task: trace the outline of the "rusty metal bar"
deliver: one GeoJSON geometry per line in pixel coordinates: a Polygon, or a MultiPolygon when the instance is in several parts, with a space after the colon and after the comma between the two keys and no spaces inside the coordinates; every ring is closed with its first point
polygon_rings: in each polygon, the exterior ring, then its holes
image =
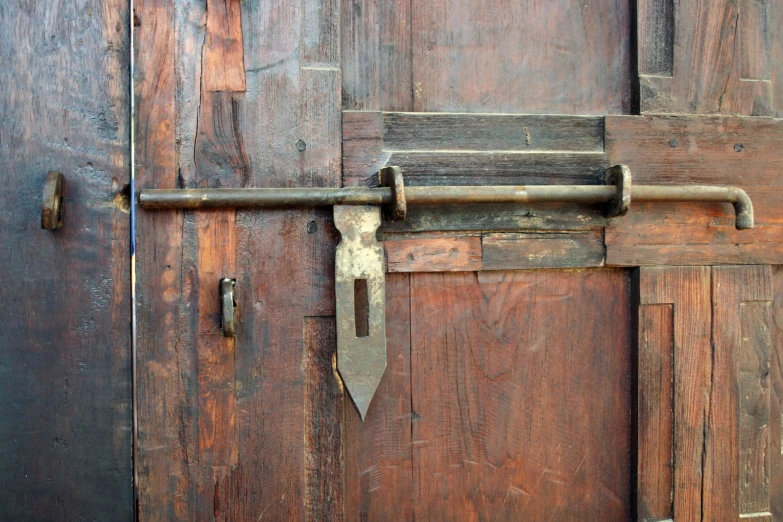
{"type": "MultiPolygon", "coordinates": [[[[189,209],[239,207],[246,208],[286,208],[303,206],[364,205],[386,205],[392,202],[392,190],[388,187],[369,188],[359,187],[339,188],[254,188],[142,190],[139,195],[139,206],[148,209],[189,209]]],[[[409,205],[435,205],[491,203],[532,203],[555,202],[598,204],[611,202],[616,195],[616,187],[604,185],[536,185],[532,186],[445,186],[405,187],[405,197],[409,205]]],[[[632,185],[631,195],[632,201],[708,202],[721,202],[732,203],[735,208],[737,229],[753,228],[753,205],[745,190],[735,187],[695,185],[676,186],[632,185]]]]}

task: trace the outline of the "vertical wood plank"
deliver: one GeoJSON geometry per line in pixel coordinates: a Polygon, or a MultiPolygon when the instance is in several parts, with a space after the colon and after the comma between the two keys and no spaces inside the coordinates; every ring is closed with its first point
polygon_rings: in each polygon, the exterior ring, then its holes
{"type": "Polygon", "coordinates": [[[132,460],[132,398],[129,269],[129,102],[129,2],[122,0],[75,2],[0,2],[0,170],[3,186],[0,195],[0,429],[0,520],[130,520],[133,516],[132,460]],[[40,229],[43,186],[49,169],[65,174],[63,226],[55,231],[40,229]]]}
{"type": "MultiPolygon", "coordinates": [[[[705,491],[702,477],[706,463],[706,441],[709,425],[712,362],[710,340],[711,311],[710,304],[710,269],[705,267],[640,268],[639,277],[639,296],[642,309],[647,305],[671,305],[673,313],[673,438],[673,503],[672,512],[674,520],[701,520],[705,491]]],[[[647,505],[655,505],[661,500],[640,496],[638,500],[638,513],[640,517],[657,517],[657,513],[646,514],[647,505]]],[[[639,330],[640,339],[656,335],[654,330],[639,330]]],[[[644,404],[659,399],[655,397],[644,397],[639,400],[644,404]]],[[[639,475],[646,475],[655,471],[639,468],[639,475]]],[[[639,447],[639,455],[648,454],[648,447],[639,447]]],[[[664,395],[660,407],[666,408],[664,395]]],[[[640,490],[638,494],[643,495],[649,491],[640,490]]],[[[646,324],[640,320],[640,328],[646,324]]],[[[639,461],[640,467],[646,462],[639,461]]]]}
{"type": "Polygon", "coordinates": [[[229,91],[238,92],[245,91],[246,86],[245,81],[244,54],[241,15],[241,0],[207,0],[206,9],[206,32],[204,43],[202,62],[203,66],[203,82],[205,91],[229,91]]]}
{"type": "Polygon", "coordinates": [[[410,276],[406,274],[387,274],[386,289],[387,368],[373,399],[365,421],[361,420],[349,398],[345,396],[345,520],[413,520],[413,503],[416,493],[414,489],[411,438],[411,425],[418,419],[411,414],[410,305],[410,276]]]}
{"type": "Polygon", "coordinates": [[[705,513],[717,519],[733,519],[746,514],[762,514],[769,511],[769,410],[768,379],[771,336],[770,324],[771,276],[768,266],[750,266],[746,267],[713,267],[713,336],[714,354],[713,387],[709,438],[707,450],[710,456],[705,472],[705,482],[709,487],[710,494],[705,499],[706,505],[705,513]]]}
{"type": "Polygon", "coordinates": [[[774,521],[783,518],[783,265],[772,266],[772,286],[773,293],[772,312],[772,347],[770,359],[770,372],[769,376],[770,388],[770,509],[774,521]]]}
{"type": "Polygon", "coordinates": [[[305,415],[305,467],[306,487],[304,500],[305,508],[305,520],[313,522],[343,520],[343,468],[343,409],[344,393],[336,369],[336,330],[334,319],[330,317],[306,317],[304,321],[306,392],[305,415]]]}
{"type": "Polygon", "coordinates": [[[411,274],[411,344],[413,481],[415,519],[536,520],[630,520],[630,381],[631,377],[629,277],[627,272],[578,270],[423,274],[411,274]]]}
{"type": "Polygon", "coordinates": [[[672,304],[648,304],[639,306],[638,341],[638,414],[637,511],[639,519],[643,521],[667,520],[673,517],[673,447],[674,421],[673,417],[674,401],[673,392],[674,370],[674,329],[672,304]]]}

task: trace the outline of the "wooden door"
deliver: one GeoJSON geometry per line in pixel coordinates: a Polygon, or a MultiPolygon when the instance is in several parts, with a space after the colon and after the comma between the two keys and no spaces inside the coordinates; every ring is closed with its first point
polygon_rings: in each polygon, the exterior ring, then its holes
{"type": "Polygon", "coordinates": [[[360,419],[336,372],[334,249],[339,239],[328,209],[139,212],[137,227],[138,509],[139,520],[771,520],[782,515],[780,370],[783,294],[781,222],[783,115],[783,3],[773,0],[695,2],[606,0],[529,2],[441,0],[166,1],[136,0],[134,10],[136,129],[136,181],[138,188],[373,186],[381,166],[400,165],[408,185],[599,184],[608,165],[628,164],[637,183],[737,185],[748,191],[756,206],[757,228],[737,232],[730,204],[634,204],[630,215],[608,221],[597,207],[570,205],[420,207],[401,223],[385,223],[379,232],[386,254],[387,369],[364,421],[360,419]],[[218,280],[235,277],[240,321],[235,339],[223,337],[219,328],[218,280]]]}

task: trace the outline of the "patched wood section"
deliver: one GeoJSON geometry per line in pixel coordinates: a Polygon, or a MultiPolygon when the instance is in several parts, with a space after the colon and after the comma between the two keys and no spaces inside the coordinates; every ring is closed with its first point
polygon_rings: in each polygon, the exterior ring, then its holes
{"type": "Polygon", "coordinates": [[[443,237],[387,240],[382,243],[386,254],[387,272],[432,272],[455,271],[474,271],[482,269],[482,237],[474,236],[472,237],[443,237]]]}
{"type": "Polygon", "coordinates": [[[125,0],[86,0],[78,2],[3,2],[0,6],[0,170],[3,182],[0,205],[0,521],[93,520],[133,520],[131,340],[130,336],[129,211],[129,3],[125,0]],[[55,231],[41,229],[42,193],[49,169],[64,173],[63,226],[55,231]]]}
{"type": "MultiPolygon", "coordinates": [[[[579,270],[567,271],[491,272],[411,275],[411,326],[412,503],[415,520],[630,520],[631,377],[629,278],[627,271],[579,270]],[[568,318],[568,328],[554,318],[568,318]]],[[[386,450],[392,432],[380,438],[378,448],[386,450]]],[[[401,505],[384,518],[397,519],[401,505]]]]}
{"type": "MultiPolygon", "coordinates": [[[[777,113],[773,105],[773,78],[771,55],[781,43],[772,39],[779,39],[779,2],[772,0],[718,0],[705,3],[677,2],[670,0],[640,0],[637,10],[640,98],[642,112],[663,113],[735,114],[759,116],[773,116],[777,113]]],[[[776,70],[775,81],[780,77],[776,70]]]]}
{"type": "Polygon", "coordinates": [[[629,266],[778,263],[783,257],[783,208],[780,204],[783,187],[780,152],[783,148],[783,123],[779,120],[744,118],[674,116],[610,117],[606,119],[606,148],[610,163],[630,165],[635,184],[706,184],[739,186],[747,191],[755,205],[756,229],[737,231],[734,226],[734,211],[730,204],[701,204],[633,203],[629,215],[609,221],[606,230],[607,265],[629,266]]]}
{"type": "MultiPolygon", "coordinates": [[[[234,211],[140,212],[139,219],[139,511],[141,520],[205,518],[221,520],[270,519],[321,520],[342,512],[341,483],[333,478],[340,471],[340,430],[331,425],[342,415],[340,401],[324,401],[340,390],[307,387],[308,378],[328,375],[325,364],[333,350],[333,252],[336,236],[328,210],[234,211]],[[218,280],[235,276],[239,320],[236,340],[224,338],[219,331],[218,280]],[[329,441],[320,443],[320,420],[329,424],[329,441]]],[[[144,0],[136,3],[139,188],[281,186],[340,186],[340,92],[338,3],[334,2],[264,3],[213,0],[201,5],[144,0]]]]}
{"type": "Polygon", "coordinates": [[[641,520],[747,520],[769,520],[770,442],[769,362],[771,342],[771,272],[767,266],[641,268],[639,275],[639,323],[638,513],[641,520]]]}

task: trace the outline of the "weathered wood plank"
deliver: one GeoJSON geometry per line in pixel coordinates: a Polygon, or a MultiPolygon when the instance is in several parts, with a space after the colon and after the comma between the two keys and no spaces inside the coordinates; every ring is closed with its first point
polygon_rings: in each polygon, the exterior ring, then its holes
{"type": "MultiPolygon", "coordinates": [[[[412,152],[402,151],[383,154],[384,161],[378,168],[389,165],[400,166],[407,186],[438,185],[514,185],[537,184],[603,184],[604,171],[608,165],[602,153],[495,152],[480,152],[434,151],[412,152]]],[[[359,179],[344,176],[344,185],[378,186],[377,168],[369,176],[359,179]]]]}
{"type": "MultiPolygon", "coordinates": [[[[662,268],[641,268],[639,272],[639,304],[642,311],[649,305],[671,305],[673,313],[673,375],[672,379],[673,415],[673,442],[672,512],[674,520],[700,520],[705,500],[702,479],[709,454],[705,456],[706,438],[711,429],[710,402],[712,383],[710,267],[666,267],[662,268]]],[[[655,493],[665,495],[665,491],[640,489],[637,498],[638,515],[655,521],[658,513],[647,509],[658,509],[665,499],[656,497],[655,493]]],[[[639,455],[656,454],[656,461],[641,460],[638,466],[653,465],[652,470],[639,466],[638,475],[644,477],[656,473],[661,467],[661,439],[643,437],[641,443],[654,443],[653,447],[638,447],[639,455]]],[[[669,333],[659,327],[647,331],[646,326],[658,326],[645,321],[642,315],[639,324],[639,350],[666,346],[667,339],[654,336],[669,333]]],[[[656,353],[640,352],[640,379],[647,376],[656,353]]],[[[665,408],[668,391],[661,387],[662,397],[640,397],[640,404],[648,405],[659,399],[659,408],[665,408]]],[[[654,383],[639,380],[639,393],[647,392],[647,385],[654,383]]]]}
{"type": "Polygon", "coordinates": [[[224,91],[241,92],[246,90],[241,12],[241,0],[207,0],[206,11],[206,31],[205,35],[202,62],[203,66],[202,77],[204,91],[224,91]]]}
{"type": "Polygon", "coordinates": [[[306,487],[304,499],[306,521],[342,520],[344,496],[343,475],[343,389],[336,370],[336,329],[333,317],[306,317],[304,321],[306,397],[305,412],[305,472],[306,487]]]}
{"type": "Polygon", "coordinates": [[[599,267],[604,265],[604,256],[603,233],[599,230],[581,232],[539,233],[486,234],[481,238],[483,270],[505,270],[539,268],[570,268],[599,267]]]}
{"type": "Polygon", "coordinates": [[[482,269],[482,241],[479,236],[472,237],[433,237],[428,238],[384,240],[383,245],[386,254],[387,272],[433,272],[456,271],[477,271],[482,269]]]}
{"type": "Polygon", "coordinates": [[[551,3],[510,2],[482,3],[451,0],[415,2],[412,19],[412,43],[414,111],[516,112],[585,114],[626,113],[630,111],[630,4],[615,0],[599,0],[586,8],[584,4],[573,0],[551,3]]]}
{"type": "Polygon", "coordinates": [[[673,415],[674,405],[673,389],[674,375],[674,316],[672,304],[646,304],[639,306],[638,339],[638,413],[637,436],[638,457],[637,470],[637,515],[642,522],[673,519],[674,421],[673,415]]]}
{"type": "Polygon", "coordinates": [[[768,10],[768,0],[717,0],[704,4],[664,1],[640,0],[637,13],[637,25],[640,29],[639,46],[640,96],[642,112],[663,113],[734,114],[772,116],[772,85],[769,79],[768,59],[770,52],[768,10]]]}
{"type": "Polygon", "coordinates": [[[711,402],[711,420],[707,451],[710,457],[705,468],[706,513],[717,519],[730,519],[746,513],[761,513],[769,510],[769,440],[768,436],[769,414],[768,374],[769,370],[771,275],[768,265],[744,267],[713,267],[713,334],[714,356],[711,402]]]}
{"type": "Polygon", "coordinates": [[[411,337],[410,274],[387,274],[386,287],[387,368],[373,399],[365,421],[361,420],[349,398],[345,395],[345,520],[413,520],[413,507],[416,495],[412,478],[413,470],[411,436],[412,423],[418,421],[411,408],[411,372],[410,341],[411,337]]]}
{"type": "Polygon", "coordinates": [[[133,518],[132,457],[132,404],[129,271],[129,92],[129,2],[84,0],[79,2],[1,2],[0,7],[0,166],[3,182],[0,201],[0,434],[0,519],[34,521],[67,520],[129,520],[133,518]],[[63,225],[57,231],[41,230],[41,197],[48,170],[60,171],[65,175],[63,225]]]}
{"type": "Polygon", "coordinates": [[[626,271],[582,270],[417,274],[411,275],[411,349],[413,482],[415,519],[538,520],[630,520],[630,387],[631,372],[629,279],[626,271]],[[570,327],[565,328],[552,317],[569,317],[570,327]]]}
{"type": "Polygon", "coordinates": [[[385,110],[408,111],[413,110],[413,93],[411,83],[412,76],[410,55],[411,51],[412,0],[398,0],[379,2],[371,0],[342,1],[342,32],[343,108],[353,110],[385,110]]]}
{"type": "Polygon", "coordinates": [[[383,112],[383,150],[396,151],[450,150],[495,151],[546,151],[603,152],[604,117],[589,117],[546,115],[431,113],[405,113],[383,112]]]}
{"type": "Polygon", "coordinates": [[[610,117],[606,121],[606,146],[610,164],[623,163],[630,166],[636,184],[705,184],[738,186],[746,190],[754,202],[757,229],[737,232],[733,228],[734,213],[731,205],[705,204],[632,204],[632,212],[620,219],[612,220],[606,230],[607,263],[613,265],[716,264],[774,263],[781,259],[781,225],[783,221],[783,208],[779,203],[783,190],[783,178],[779,175],[781,163],[779,152],[783,146],[783,122],[769,119],[677,116],[610,117]]]}
{"type": "Polygon", "coordinates": [[[433,231],[508,231],[531,230],[560,230],[564,231],[591,230],[601,228],[606,222],[602,210],[592,206],[579,206],[566,204],[519,205],[477,204],[476,205],[410,206],[405,220],[396,222],[383,222],[381,229],[382,233],[433,231]]]}
{"type": "Polygon", "coordinates": [[[774,116],[778,118],[783,118],[783,3],[776,1],[769,2],[768,18],[769,22],[768,26],[770,47],[771,79],[773,92],[772,97],[774,105],[774,116]]]}
{"type": "Polygon", "coordinates": [[[769,375],[770,389],[770,425],[769,429],[770,441],[770,510],[775,521],[783,518],[783,266],[779,265],[771,268],[772,272],[772,307],[771,314],[772,348],[770,358],[770,371],[769,375]]]}

